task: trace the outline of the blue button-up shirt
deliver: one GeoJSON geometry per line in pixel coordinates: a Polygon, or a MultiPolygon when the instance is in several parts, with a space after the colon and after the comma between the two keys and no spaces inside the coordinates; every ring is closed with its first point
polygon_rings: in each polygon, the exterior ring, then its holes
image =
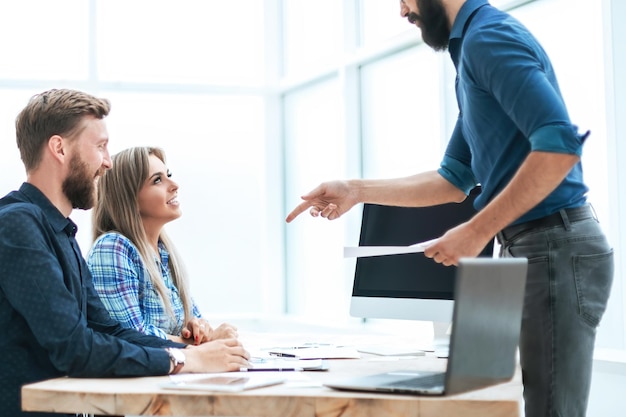
{"type": "MultiPolygon", "coordinates": [[[[163,244],[159,241],[159,259],[153,259],[161,271],[163,284],[167,292],[173,315],[169,314],[159,293],[153,283],[138,249],[127,237],[115,232],[109,232],[98,237],[88,255],[87,262],[94,281],[94,286],[103,303],[113,318],[119,321],[124,327],[137,329],[143,333],[165,338],[169,335],[181,336],[184,324],[184,306],[178,290],[172,278],[169,266],[169,253],[163,244]]],[[[201,318],[199,309],[192,299],[192,313],[194,317],[201,318]]]]}
{"type": "MultiPolygon", "coordinates": [[[[585,135],[578,134],[576,126],[572,125],[550,61],[540,44],[520,22],[488,4],[487,0],[468,0],[459,11],[451,30],[449,51],[457,71],[456,92],[460,113],[439,170],[441,175],[466,193],[478,184],[482,184],[482,192],[475,203],[477,209],[481,209],[507,185],[531,150],[580,155],[585,135]]],[[[564,208],[580,206],[585,203],[587,188],[583,182],[581,164],[578,163],[559,186],[543,201],[515,222],[519,223],[548,215],[564,208]]]]}
{"type": "Polygon", "coordinates": [[[11,192],[0,200],[0,350],[2,357],[0,364],[0,406],[3,417],[29,415],[21,413],[20,390],[22,384],[60,376],[92,377],[163,375],[169,373],[170,361],[164,346],[184,346],[124,328],[110,317],[93,288],[92,279],[75,238],[76,226],[70,219],[64,217],[52,203],[34,186],[25,182],[18,191],[11,192]]]}

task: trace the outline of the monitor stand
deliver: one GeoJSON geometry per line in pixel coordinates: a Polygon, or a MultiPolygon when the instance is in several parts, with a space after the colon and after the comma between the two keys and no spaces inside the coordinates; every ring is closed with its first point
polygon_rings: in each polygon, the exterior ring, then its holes
{"type": "Polygon", "coordinates": [[[433,337],[432,348],[436,356],[442,358],[446,358],[448,357],[451,326],[451,322],[432,322],[433,328],[433,337]]]}

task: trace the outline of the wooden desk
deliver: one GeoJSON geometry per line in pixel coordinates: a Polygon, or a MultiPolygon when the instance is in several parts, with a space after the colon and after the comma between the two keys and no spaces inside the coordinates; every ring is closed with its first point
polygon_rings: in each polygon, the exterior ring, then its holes
{"type": "MultiPolygon", "coordinates": [[[[418,359],[385,360],[369,355],[361,359],[330,360],[330,370],[326,372],[303,372],[312,382],[306,386],[295,382],[251,390],[235,394],[200,391],[167,390],[159,387],[160,383],[168,380],[168,376],[122,379],[93,379],[59,378],[23,386],[22,392],[22,407],[26,411],[128,415],[182,416],[306,417],[400,416],[427,417],[431,416],[494,417],[516,417],[520,415],[521,393],[521,379],[519,371],[512,381],[494,387],[453,396],[434,397],[348,392],[335,391],[320,385],[325,382],[350,376],[363,375],[394,370],[443,370],[447,361],[427,355],[418,359]]],[[[360,340],[350,335],[328,335],[338,344],[338,338],[360,340]]],[[[259,343],[269,346],[266,339],[259,343]]],[[[276,336],[267,339],[277,341],[276,336]]]]}
{"type": "MultiPolygon", "coordinates": [[[[521,389],[520,377],[516,376],[513,381],[493,387],[459,395],[446,397],[424,397],[397,395],[341,392],[322,387],[300,387],[287,384],[251,390],[236,394],[166,390],[159,387],[159,383],[166,381],[168,377],[156,377],[121,379],[91,379],[59,378],[25,386],[22,391],[22,402],[24,411],[38,411],[72,413],[77,412],[120,415],[193,416],[321,417],[380,416],[415,416],[512,417],[519,416],[521,389]]],[[[420,360],[404,360],[392,362],[373,362],[365,360],[333,360],[329,372],[306,372],[312,380],[322,382],[351,375],[374,373],[397,369],[439,368],[437,360],[424,358],[420,360]]]]}

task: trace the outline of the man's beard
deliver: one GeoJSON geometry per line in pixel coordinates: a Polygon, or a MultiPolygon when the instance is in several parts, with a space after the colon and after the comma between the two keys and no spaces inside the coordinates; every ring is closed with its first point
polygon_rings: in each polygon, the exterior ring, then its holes
{"type": "Polygon", "coordinates": [[[86,210],[90,209],[94,206],[96,198],[96,189],[94,180],[96,176],[101,174],[100,170],[94,175],[90,175],[88,166],[79,156],[75,155],[70,161],[70,171],[68,177],[63,181],[62,190],[74,209],[81,209],[86,210]]]}
{"type": "Polygon", "coordinates": [[[410,23],[414,24],[419,21],[423,40],[430,47],[437,51],[442,51],[447,49],[449,41],[450,33],[449,25],[445,8],[440,0],[416,0],[420,14],[418,15],[412,12],[407,16],[410,23]]]}

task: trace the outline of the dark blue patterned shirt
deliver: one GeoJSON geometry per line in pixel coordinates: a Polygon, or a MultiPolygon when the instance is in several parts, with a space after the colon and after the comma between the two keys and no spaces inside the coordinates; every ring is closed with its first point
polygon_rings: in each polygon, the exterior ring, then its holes
{"type": "Polygon", "coordinates": [[[3,417],[25,416],[32,417],[36,414],[21,414],[20,389],[23,384],[65,375],[76,377],[105,377],[163,375],[168,373],[170,365],[169,357],[163,347],[181,345],[125,328],[111,318],[94,290],[91,276],[75,239],[76,225],[69,219],[64,217],[52,203],[33,185],[24,182],[19,191],[13,191],[0,200],[0,350],[3,356],[0,362],[0,406],[3,417]]]}

